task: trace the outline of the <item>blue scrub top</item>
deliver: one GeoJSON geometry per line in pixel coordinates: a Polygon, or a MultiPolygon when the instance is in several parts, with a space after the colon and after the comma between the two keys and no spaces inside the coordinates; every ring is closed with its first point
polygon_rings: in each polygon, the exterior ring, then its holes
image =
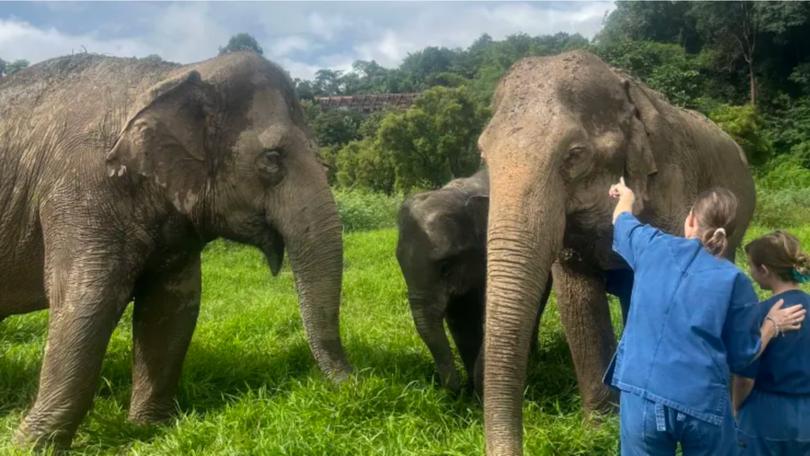
{"type": "MultiPolygon", "coordinates": [[[[805,322],[799,330],[773,339],[760,358],[746,368],[735,372],[739,375],[755,379],[754,389],[742,406],[738,414],[738,430],[746,436],[775,441],[810,442],[810,326],[805,322]]],[[[759,305],[759,320],[761,322],[778,299],[784,299],[784,307],[799,304],[810,310],[810,295],[798,290],[792,290],[774,296],[759,305]]]]}
{"type": "MultiPolygon", "coordinates": [[[[798,331],[785,334],[772,340],[760,358],[744,369],[734,372],[741,376],[755,379],[755,388],[766,392],[793,395],[810,395],[810,324],[804,323],[798,331]]],[[[791,290],[774,296],[758,305],[758,320],[761,324],[768,312],[778,300],[783,299],[785,308],[798,304],[803,305],[805,309],[810,309],[810,295],[800,290],[791,290]]]]}
{"type": "Polygon", "coordinates": [[[605,377],[607,383],[623,391],[635,394],[670,407],[696,418],[719,425],[730,412],[729,391],[730,370],[741,370],[754,360],[760,348],[757,304],[758,300],[749,279],[732,262],[712,256],[698,240],[673,236],[639,222],[629,211],[619,215],[614,226],[614,251],[624,258],[635,274],[628,320],[616,353],[605,377]]]}

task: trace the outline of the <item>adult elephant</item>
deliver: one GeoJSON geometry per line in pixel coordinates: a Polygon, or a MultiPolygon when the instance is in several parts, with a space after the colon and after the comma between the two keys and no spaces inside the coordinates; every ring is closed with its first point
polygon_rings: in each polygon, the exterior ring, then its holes
{"type": "Polygon", "coordinates": [[[754,209],[754,186],[745,158],[735,141],[700,114],[671,106],[661,95],[614,70],[590,53],[578,51],[551,57],[525,59],[515,64],[498,85],[494,100],[494,115],[480,138],[480,147],[490,171],[484,400],[487,449],[489,455],[516,455],[522,453],[522,395],[530,336],[538,299],[546,288],[546,277],[551,269],[561,315],[586,410],[606,409],[612,396],[600,380],[615,347],[602,273],[622,266],[611,250],[612,237],[611,214],[614,204],[606,190],[622,176],[639,197],[634,211],[641,219],[673,233],[682,233],[682,223],[698,193],[713,186],[725,186],[740,198],[737,229],[731,237],[731,252],[740,241],[754,209]]]}
{"type": "Polygon", "coordinates": [[[18,442],[67,446],[92,400],[109,337],[128,302],[134,298],[133,331],[133,385],[129,418],[140,423],[165,419],[173,409],[173,396],[198,313],[200,297],[200,251],[209,240],[224,237],[256,246],[264,252],[272,272],[278,273],[286,245],[295,277],[303,320],[310,347],[321,369],[332,379],[342,379],[351,371],[339,339],[338,315],[342,275],[341,226],[333,198],[289,79],[281,68],[252,53],[233,53],[188,66],[143,60],[84,55],[52,59],[0,81],[0,262],[0,317],[50,307],[47,341],[36,400],[17,432],[18,442]]]}

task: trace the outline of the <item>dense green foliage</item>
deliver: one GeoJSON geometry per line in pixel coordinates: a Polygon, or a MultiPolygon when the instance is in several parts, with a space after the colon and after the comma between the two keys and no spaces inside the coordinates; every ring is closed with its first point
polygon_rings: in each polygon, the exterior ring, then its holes
{"type": "Polygon", "coordinates": [[[335,194],[341,220],[345,230],[350,231],[371,230],[392,227],[396,226],[397,214],[403,199],[396,195],[391,196],[378,192],[372,192],[361,189],[354,190],[338,189],[335,194]]]}
{"type": "Polygon", "coordinates": [[[219,49],[219,55],[231,52],[246,51],[251,51],[263,55],[263,48],[258,44],[257,40],[252,35],[245,33],[240,33],[231,37],[226,46],[219,49]]]}
{"type": "Polygon", "coordinates": [[[0,58],[0,78],[5,76],[9,76],[22,69],[27,67],[29,64],[28,60],[20,59],[16,60],[12,62],[8,62],[0,58]]]}

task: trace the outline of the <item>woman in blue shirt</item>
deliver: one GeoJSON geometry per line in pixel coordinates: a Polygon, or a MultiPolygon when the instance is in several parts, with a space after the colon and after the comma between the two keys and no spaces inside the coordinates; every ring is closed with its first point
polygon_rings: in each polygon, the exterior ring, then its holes
{"type": "MultiPolygon", "coordinates": [[[[736,372],[733,384],[733,400],[738,420],[738,435],[741,448],[740,455],[810,455],[810,328],[806,325],[800,330],[774,340],[760,358],[743,370],[736,372]]],[[[801,252],[799,240],[786,232],[777,231],[752,241],[745,248],[752,277],[762,288],[773,292],[772,297],[758,305],[760,321],[768,318],[767,314],[778,302],[785,301],[802,304],[805,309],[810,308],[810,296],[799,288],[799,284],[810,280],[810,257],[801,252]]]]}
{"type": "Polygon", "coordinates": [[[760,327],[756,325],[757,298],[748,278],[730,262],[722,258],[734,228],[737,198],[727,189],[713,189],[699,195],[684,223],[685,237],[672,236],[638,221],[631,212],[635,196],[623,181],[609,189],[611,196],[619,199],[614,212],[614,250],[623,257],[634,271],[635,277],[627,324],[613,361],[606,375],[606,382],[620,390],[621,451],[623,455],[674,455],[679,443],[685,455],[731,455],[736,453],[736,437],[729,396],[730,370],[739,370],[750,364],[777,332],[772,320],[785,330],[799,326],[806,312],[801,307],[775,308],[768,314],[771,318],[760,327]]]}

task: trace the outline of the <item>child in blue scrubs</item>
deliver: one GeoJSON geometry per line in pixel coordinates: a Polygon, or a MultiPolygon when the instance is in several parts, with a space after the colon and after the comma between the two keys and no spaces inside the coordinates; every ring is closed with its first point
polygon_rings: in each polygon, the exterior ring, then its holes
{"type": "Polygon", "coordinates": [[[623,181],[610,188],[610,195],[619,199],[614,214],[614,249],[634,271],[635,277],[627,324],[613,361],[606,375],[606,381],[621,391],[620,413],[622,455],[674,455],[679,443],[685,456],[700,455],[722,456],[735,454],[737,447],[729,394],[730,370],[739,370],[751,363],[777,332],[773,322],[786,329],[801,322],[806,311],[799,306],[784,308],[775,306],[768,314],[770,319],[760,327],[756,323],[757,298],[750,281],[734,264],[722,258],[734,229],[737,200],[729,190],[717,188],[700,194],[684,222],[685,237],[672,236],[638,221],[631,213],[635,196],[623,181]]]}
{"type": "MultiPolygon", "coordinates": [[[[737,372],[733,384],[733,402],[737,411],[740,455],[810,455],[810,326],[806,325],[800,331],[775,339],[760,358],[747,368],[737,372]]],[[[777,231],[752,241],[745,247],[751,275],[761,288],[773,291],[773,296],[759,305],[759,321],[766,319],[769,312],[779,300],[802,304],[806,310],[810,307],[810,296],[799,288],[800,283],[810,281],[810,257],[801,252],[799,241],[787,232],[777,231]]]]}

